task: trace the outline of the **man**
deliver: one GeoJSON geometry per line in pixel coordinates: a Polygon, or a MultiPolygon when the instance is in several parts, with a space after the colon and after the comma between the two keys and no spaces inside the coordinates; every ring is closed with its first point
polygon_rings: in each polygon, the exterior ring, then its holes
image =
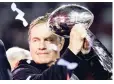
{"type": "MultiPolygon", "coordinates": [[[[110,72],[104,70],[102,66],[99,62],[96,55],[92,49],[89,54],[84,55],[81,53],[80,52],[82,49],[84,38],[85,38],[87,34],[84,27],[80,25],[74,25],[70,33],[70,41],[68,47],[62,56],[60,56],[60,52],[62,48],[64,43],[64,39],[61,37],[51,32],[49,28],[47,28],[47,20],[48,16],[43,16],[38,18],[31,23],[29,27],[29,34],[28,32],[29,38],[28,37],[29,42],[30,52],[33,60],[29,61],[29,62],[26,60],[21,60],[18,67],[13,71],[13,79],[16,80],[42,80],[40,79],[47,80],[58,80],[77,79],[108,79],[111,77],[111,73],[108,73],[110,72]]],[[[83,45],[87,47],[87,42],[83,45]]]]}

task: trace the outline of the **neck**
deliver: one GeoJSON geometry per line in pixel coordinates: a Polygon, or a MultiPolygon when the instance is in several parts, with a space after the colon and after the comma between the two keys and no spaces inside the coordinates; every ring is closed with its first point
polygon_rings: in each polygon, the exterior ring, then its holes
{"type": "Polygon", "coordinates": [[[47,66],[50,67],[55,64],[56,61],[53,61],[49,63],[48,62],[47,66]]]}

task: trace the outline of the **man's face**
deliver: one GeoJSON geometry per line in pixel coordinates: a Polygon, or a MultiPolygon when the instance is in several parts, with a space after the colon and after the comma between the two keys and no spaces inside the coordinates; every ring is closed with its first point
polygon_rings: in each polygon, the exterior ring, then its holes
{"type": "Polygon", "coordinates": [[[60,51],[60,47],[61,43],[60,45],[60,39],[56,36],[58,35],[53,34],[49,29],[48,27],[47,29],[46,23],[41,23],[36,25],[31,29],[29,41],[31,55],[33,60],[37,63],[41,63],[39,64],[46,63],[50,63],[56,61],[57,58],[59,58],[60,51]]]}

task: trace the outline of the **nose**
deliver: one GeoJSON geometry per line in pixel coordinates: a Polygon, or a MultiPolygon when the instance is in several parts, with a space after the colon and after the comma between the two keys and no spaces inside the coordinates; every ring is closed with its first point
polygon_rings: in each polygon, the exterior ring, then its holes
{"type": "Polygon", "coordinates": [[[39,44],[39,50],[46,50],[45,42],[43,41],[42,40],[39,44]]]}

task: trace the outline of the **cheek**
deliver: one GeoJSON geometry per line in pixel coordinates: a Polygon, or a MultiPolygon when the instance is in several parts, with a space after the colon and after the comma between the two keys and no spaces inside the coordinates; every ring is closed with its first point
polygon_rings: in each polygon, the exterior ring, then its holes
{"type": "Polygon", "coordinates": [[[31,55],[35,54],[37,48],[36,47],[34,44],[30,43],[29,46],[31,55]]]}
{"type": "Polygon", "coordinates": [[[50,53],[50,57],[54,59],[58,58],[59,56],[58,52],[59,53],[60,52],[55,51],[51,51],[50,53]]]}
{"type": "Polygon", "coordinates": [[[49,44],[47,48],[48,51],[49,49],[51,56],[58,55],[59,55],[60,51],[60,49],[58,45],[56,44],[49,44]]]}
{"type": "Polygon", "coordinates": [[[48,50],[53,51],[58,51],[58,47],[57,44],[55,44],[51,43],[46,45],[48,50]]]}
{"type": "Polygon", "coordinates": [[[37,62],[39,58],[38,57],[36,54],[36,48],[34,46],[30,45],[30,52],[32,59],[36,62],[37,62]]]}

